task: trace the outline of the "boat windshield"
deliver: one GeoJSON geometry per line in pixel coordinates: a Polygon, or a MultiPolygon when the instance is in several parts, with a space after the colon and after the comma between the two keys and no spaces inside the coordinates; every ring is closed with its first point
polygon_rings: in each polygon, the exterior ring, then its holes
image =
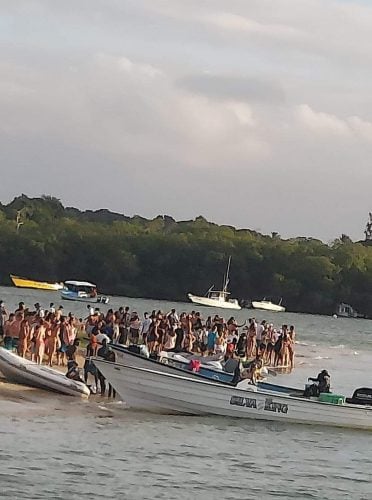
{"type": "Polygon", "coordinates": [[[228,292],[220,291],[214,291],[209,293],[209,298],[223,300],[227,300],[227,295],[229,295],[229,293],[228,292]]]}
{"type": "Polygon", "coordinates": [[[66,288],[70,291],[77,293],[82,292],[86,293],[88,295],[92,295],[97,293],[96,287],[93,286],[83,285],[69,284],[71,283],[67,284],[65,284],[66,288]]]}

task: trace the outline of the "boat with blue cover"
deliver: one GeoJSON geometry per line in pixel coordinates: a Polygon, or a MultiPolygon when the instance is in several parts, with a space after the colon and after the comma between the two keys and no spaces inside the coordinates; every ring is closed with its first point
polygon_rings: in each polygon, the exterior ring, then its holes
{"type": "MultiPolygon", "coordinates": [[[[167,373],[177,373],[185,376],[201,378],[225,384],[232,384],[234,376],[234,374],[223,370],[218,370],[205,364],[201,363],[198,371],[191,371],[190,366],[191,359],[188,360],[181,355],[164,356],[168,353],[163,353],[164,355],[160,355],[158,359],[153,359],[140,354],[141,350],[141,346],[130,346],[129,348],[118,344],[110,344],[110,347],[115,351],[117,362],[142,368],[147,368],[161,371],[167,373]]],[[[304,392],[301,390],[280,385],[273,384],[265,381],[261,381],[257,383],[257,388],[278,392],[285,393],[304,392]]]]}

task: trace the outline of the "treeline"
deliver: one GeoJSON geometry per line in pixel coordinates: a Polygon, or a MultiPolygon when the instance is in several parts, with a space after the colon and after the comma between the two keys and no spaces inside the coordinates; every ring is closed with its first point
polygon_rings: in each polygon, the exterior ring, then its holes
{"type": "Polygon", "coordinates": [[[210,285],[221,286],[228,256],[233,256],[230,277],[230,289],[234,297],[241,299],[259,299],[265,296],[277,300],[281,297],[288,310],[331,315],[339,302],[346,302],[368,317],[372,317],[372,248],[363,243],[354,243],[345,235],[328,245],[319,240],[311,238],[293,238],[285,240],[274,234],[267,236],[254,231],[213,224],[200,217],[194,220],[177,222],[171,217],[161,215],[151,221],[138,216],[129,217],[104,210],[82,212],[74,208],[65,207],[55,198],[47,196],[32,199],[22,194],[7,205],[0,204],[0,280],[3,285],[10,284],[9,273],[36,279],[58,281],[69,279],[89,280],[96,283],[102,292],[126,296],[176,300],[187,300],[187,293],[203,294],[210,285]]]}

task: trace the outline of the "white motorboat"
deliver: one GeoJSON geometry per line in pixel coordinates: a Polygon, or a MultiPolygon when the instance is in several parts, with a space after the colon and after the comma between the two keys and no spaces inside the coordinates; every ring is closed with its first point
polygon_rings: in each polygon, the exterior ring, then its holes
{"type": "Polygon", "coordinates": [[[98,295],[97,290],[97,286],[93,283],[81,281],[75,281],[71,280],[69,281],[65,281],[63,289],[61,291],[61,298],[67,300],[86,302],[93,303],[102,303],[106,304],[109,302],[109,298],[106,296],[98,295]]]}
{"type": "Polygon", "coordinates": [[[217,415],[222,416],[327,426],[345,427],[372,430],[372,406],[344,403],[346,404],[334,404],[317,399],[312,399],[260,390],[249,390],[210,381],[170,374],[158,371],[95,359],[94,363],[108,381],[131,407],[138,409],[159,413],[175,413],[197,415],[217,415]]]}
{"type": "Polygon", "coordinates": [[[230,255],[229,259],[226,273],[224,279],[222,290],[214,290],[214,285],[211,287],[209,289],[204,296],[198,296],[188,292],[188,297],[193,303],[204,306],[215,307],[226,309],[240,310],[241,307],[237,299],[229,298],[230,292],[227,291],[227,287],[229,282],[229,274],[231,259],[230,255]]]}
{"type": "Polygon", "coordinates": [[[63,373],[46,366],[40,365],[34,362],[21,357],[16,354],[1,347],[0,350],[0,370],[7,380],[11,382],[47,390],[71,396],[88,397],[90,393],[89,389],[84,383],[67,378],[63,373]]]}
{"type": "Polygon", "coordinates": [[[277,305],[269,300],[264,299],[260,301],[252,301],[252,304],[251,302],[253,308],[258,309],[274,312],[285,312],[286,308],[280,304],[282,304],[282,298],[277,305]]]}
{"type": "Polygon", "coordinates": [[[336,314],[338,317],[351,318],[356,318],[360,317],[360,316],[356,310],[350,305],[345,303],[340,303],[337,308],[336,314]]]}
{"type": "MultiPolygon", "coordinates": [[[[120,345],[110,344],[110,348],[114,350],[116,359],[119,364],[123,364],[141,368],[147,368],[166,373],[182,375],[193,378],[199,378],[216,381],[226,384],[233,384],[234,374],[235,373],[224,371],[220,363],[220,369],[213,365],[213,360],[206,364],[201,363],[197,371],[193,371],[191,361],[193,357],[188,358],[180,354],[162,352],[156,360],[146,357],[120,345]]],[[[294,388],[279,385],[264,381],[259,381],[257,385],[259,389],[263,389],[268,391],[292,393],[299,392],[299,390],[294,388]]],[[[139,346],[138,352],[141,352],[143,346],[139,346]]],[[[202,362],[202,357],[197,358],[202,362]]]]}

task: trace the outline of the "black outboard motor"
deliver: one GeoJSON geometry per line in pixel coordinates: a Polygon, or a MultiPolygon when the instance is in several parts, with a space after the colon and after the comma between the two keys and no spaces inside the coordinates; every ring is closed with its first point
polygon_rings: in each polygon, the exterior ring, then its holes
{"type": "Polygon", "coordinates": [[[346,398],[346,403],[363,405],[367,405],[372,406],[372,388],[359,388],[354,391],[352,398],[346,398]]]}

